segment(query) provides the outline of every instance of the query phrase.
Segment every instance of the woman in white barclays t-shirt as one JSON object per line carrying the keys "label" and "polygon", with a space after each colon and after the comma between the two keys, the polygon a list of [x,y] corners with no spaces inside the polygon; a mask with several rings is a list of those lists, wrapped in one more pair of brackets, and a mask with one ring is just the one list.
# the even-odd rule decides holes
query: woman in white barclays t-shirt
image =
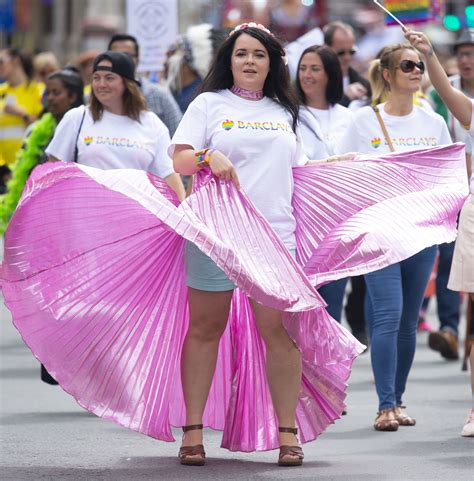
{"label": "woman in white barclays t-shirt", "polygon": [[[469,293],[471,302],[474,302],[474,178],[473,174],[474,168],[472,153],[472,146],[474,139],[474,102],[464,94],[452,86],[444,70],[439,62],[429,41],[423,33],[419,32],[407,31],[406,38],[423,54],[426,61],[431,82],[452,114],[461,124],[469,128],[469,136],[466,142],[467,160],[467,170],[470,183],[470,194],[460,213],[458,236],[456,242],[448,288],[455,291],[461,291]],[[464,437],[474,437],[474,324],[471,322],[470,343],[470,358],[472,403],[470,412],[461,433]]]}
{"label": "woman in white barclays t-shirt", "polygon": [[[297,126],[297,101],[293,100],[282,46],[267,29],[254,23],[237,26],[222,45],[202,87],[203,92],[189,106],[172,140],[171,148],[176,171],[185,175],[193,175],[204,165],[208,165],[215,176],[241,186],[290,251],[296,250],[295,230],[296,226],[292,208],[293,183],[292,166],[309,163],[300,141]],[[182,464],[204,464],[205,453],[202,444],[202,418],[215,368],[219,342],[227,322],[234,285],[209,257],[189,243],[186,250],[186,275],[190,320],[182,355],[182,380],[186,409],[186,427],[179,456]],[[299,351],[283,327],[280,312],[266,307],[250,299],[260,333],[267,346],[267,377],[279,425],[280,465],[298,465],[302,463],[303,454],[296,438],[295,420],[297,400],[301,381],[301,361]]]}
{"label": "woman in white barclays t-shirt", "polygon": [[[438,247],[432,246],[401,262],[364,276],[367,288],[366,307],[366,317],[371,343],[371,358],[379,404],[374,429],[382,431],[395,431],[401,426],[415,426],[415,420],[407,415],[402,405],[402,399],[415,352],[417,320],[425,288],[432,269]],[[375,111],[371,106],[364,107],[355,113],[354,118],[338,146],[338,152],[354,151],[377,155],[391,151],[400,152],[426,148],[451,143],[449,132],[442,116],[413,104],[413,94],[419,89],[425,67],[417,51],[409,45],[398,44],[384,48],[379,59],[373,61],[369,73],[373,95],[373,102],[379,112],[393,147],[387,141]],[[379,103],[381,98],[387,98],[386,103]]]}
{"label": "woman in white barclays t-shirt", "polygon": [[174,172],[171,160],[167,152],[170,142],[168,129],[154,113],[147,111],[145,102],[141,95],[134,77],[134,63],[130,56],[121,52],[106,52],[97,56],[93,66],[92,89],[89,106],[83,106],[70,110],[59,123],[54,136],[46,151],[52,161],[59,160],[67,162],[74,162],[102,169],[134,169],[145,170],[164,179],[167,184],[174,190],[180,200],[185,199],[184,188],[178,174]]}
{"label": "woman in white barclays t-shirt", "polygon": [[299,60],[295,85],[297,94],[301,103],[299,117],[303,143],[308,157],[312,159],[321,159],[327,157],[324,147],[320,145],[322,139],[329,155],[334,155],[335,148],[354,116],[351,111],[338,103],[341,99],[340,92],[343,92],[342,81],[342,72],[339,59],[332,49],[326,46],[311,46],[304,50]]}
{"label": "woman in white barclays t-shirt", "polygon": [[[345,107],[338,104],[343,96],[343,76],[340,61],[332,49],[326,46],[310,46],[304,50],[298,62],[297,75],[295,83],[296,92],[300,101],[299,120],[304,149],[308,157],[312,159],[321,159],[333,154],[336,146],[352,120],[353,114]],[[347,277],[327,284],[318,289],[327,304],[327,310],[331,316],[341,323],[342,307]]]}

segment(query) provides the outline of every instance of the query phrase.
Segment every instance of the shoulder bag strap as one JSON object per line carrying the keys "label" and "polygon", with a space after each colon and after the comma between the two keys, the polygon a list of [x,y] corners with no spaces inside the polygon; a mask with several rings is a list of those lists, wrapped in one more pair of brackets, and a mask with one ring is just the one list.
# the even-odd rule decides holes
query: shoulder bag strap
{"label": "shoulder bag strap", "polygon": [[81,131],[85,116],[87,107],[84,107],[84,109],[83,113],[79,127],[76,138],[75,143],[74,155],[73,162],[77,163],[78,159],[78,145],[77,145],[79,137]]}
{"label": "shoulder bag strap", "polygon": [[377,106],[371,106],[374,111],[376,115],[383,132],[386,141],[389,146],[391,152],[395,151],[394,147],[386,128],[382,118],[380,114],[380,112]]}

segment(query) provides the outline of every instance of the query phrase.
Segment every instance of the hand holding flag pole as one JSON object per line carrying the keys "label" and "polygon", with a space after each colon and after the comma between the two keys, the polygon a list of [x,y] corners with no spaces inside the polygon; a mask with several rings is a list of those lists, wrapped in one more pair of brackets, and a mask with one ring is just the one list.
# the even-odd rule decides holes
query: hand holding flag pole
{"label": "hand holding flag pole", "polygon": [[393,14],[376,0],[373,0],[374,3],[383,10],[399,24],[404,32],[407,32],[408,30],[406,26]]}

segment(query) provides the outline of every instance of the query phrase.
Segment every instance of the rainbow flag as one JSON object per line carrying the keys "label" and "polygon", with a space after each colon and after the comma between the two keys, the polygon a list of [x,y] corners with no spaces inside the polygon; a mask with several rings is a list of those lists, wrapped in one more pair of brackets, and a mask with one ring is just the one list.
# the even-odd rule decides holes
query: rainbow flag
{"label": "rainbow flag", "polygon": [[[403,24],[417,24],[440,21],[444,11],[444,0],[384,0],[384,6],[400,20]],[[388,15],[386,15],[385,21],[387,26],[398,24]]]}

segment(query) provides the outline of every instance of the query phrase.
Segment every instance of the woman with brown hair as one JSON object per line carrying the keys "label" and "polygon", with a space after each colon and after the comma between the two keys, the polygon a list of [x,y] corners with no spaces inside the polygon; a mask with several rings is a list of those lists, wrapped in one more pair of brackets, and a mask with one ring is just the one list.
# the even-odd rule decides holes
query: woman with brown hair
{"label": "woman with brown hair", "polygon": [[92,90],[88,108],[81,106],[68,112],[58,126],[54,137],[46,151],[50,160],[59,160],[78,163],[102,169],[130,168],[148,171],[164,179],[175,192],[181,201],[184,197],[184,189],[178,175],[174,172],[171,160],[166,153],[170,140],[167,128],[155,114],[146,110],[146,106],[134,76],[134,63],[130,56],[121,52],[110,51],[98,55],[94,61],[92,83]]}

